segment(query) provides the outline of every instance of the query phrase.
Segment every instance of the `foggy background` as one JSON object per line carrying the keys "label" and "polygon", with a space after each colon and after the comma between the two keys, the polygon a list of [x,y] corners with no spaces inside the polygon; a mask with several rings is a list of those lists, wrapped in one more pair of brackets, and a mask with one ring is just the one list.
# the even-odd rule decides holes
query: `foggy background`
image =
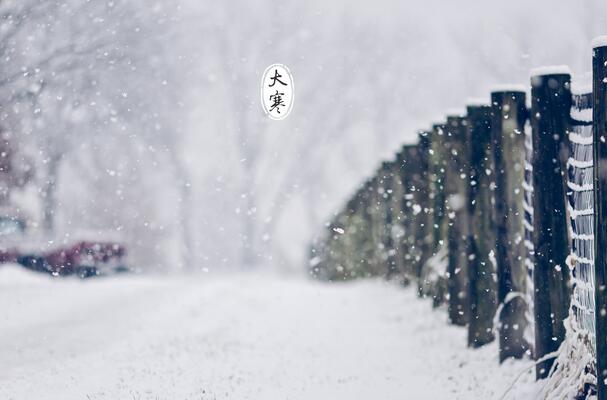
{"label": "foggy background", "polygon": [[[32,228],[58,238],[84,231],[117,237],[128,247],[130,263],[146,271],[217,270],[261,267],[302,273],[309,241],[360,182],[404,143],[415,140],[415,132],[440,119],[447,109],[464,106],[468,97],[488,97],[491,85],[502,83],[529,83],[529,69],[542,65],[569,64],[576,80],[588,80],[591,63],[590,38],[607,32],[607,2],[598,0],[575,3],[568,1],[450,2],[431,0],[421,2],[383,1],[229,2],[116,0],[112,1],[66,1],[0,0],[0,53],[2,57],[0,81],[0,121],[3,138],[15,148],[14,168],[30,179],[6,184],[0,205],[15,204],[34,223]],[[259,97],[260,78],[266,67],[274,62],[288,65],[295,81],[295,99],[292,113],[284,121],[272,121],[264,115]]]}

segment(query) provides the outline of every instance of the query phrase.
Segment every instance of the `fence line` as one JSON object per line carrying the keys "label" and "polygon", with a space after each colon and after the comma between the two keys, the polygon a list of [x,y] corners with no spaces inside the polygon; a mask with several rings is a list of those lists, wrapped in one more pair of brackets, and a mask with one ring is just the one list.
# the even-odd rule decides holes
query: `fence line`
{"label": "fence line", "polygon": [[544,68],[531,73],[531,110],[526,107],[527,87],[501,86],[492,91],[489,104],[469,104],[464,112],[449,113],[444,121],[434,123],[431,130],[419,132],[417,145],[403,145],[394,161],[386,161],[358,190],[312,243],[310,251],[310,272],[318,279],[333,281],[379,276],[416,286],[420,296],[430,298],[434,307],[445,307],[451,324],[467,326],[467,346],[480,347],[497,339],[500,359],[530,357],[537,359],[536,379],[552,379],[546,390],[556,390],[562,382],[573,384],[579,398],[596,393],[599,400],[607,400],[607,222],[604,215],[607,204],[607,38],[601,38],[593,46],[593,91],[571,93],[571,75],[563,68]]}

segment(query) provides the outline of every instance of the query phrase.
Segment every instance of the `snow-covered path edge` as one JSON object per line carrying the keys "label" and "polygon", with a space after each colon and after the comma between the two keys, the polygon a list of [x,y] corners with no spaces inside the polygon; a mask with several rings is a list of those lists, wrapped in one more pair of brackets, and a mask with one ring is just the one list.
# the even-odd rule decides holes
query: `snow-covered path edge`
{"label": "snow-covered path edge", "polygon": [[[148,277],[127,277],[82,281],[49,279],[12,268],[0,268],[0,358],[4,367],[0,369],[0,398],[7,399],[417,399],[498,399],[522,369],[531,365],[530,361],[510,361],[498,366],[496,343],[476,350],[466,348],[466,329],[447,325],[444,310],[432,310],[429,301],[418,299],[413,290],[380,281],[330,284],[281,277],[252,275]],[[511,398],[529,398],[523,392],[533,387],[524,383]],[[521,380],[530,381],[530,371]]]}

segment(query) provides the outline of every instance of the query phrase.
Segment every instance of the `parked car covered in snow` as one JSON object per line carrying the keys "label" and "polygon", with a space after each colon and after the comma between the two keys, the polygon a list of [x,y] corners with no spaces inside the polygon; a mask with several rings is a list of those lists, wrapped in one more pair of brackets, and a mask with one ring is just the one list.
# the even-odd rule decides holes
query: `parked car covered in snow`
{"label": "parked car covered in snow", "polygon": [[115,235],[101,232],[80,232],[62,235],[60,239],[50,238],[46,235],[28,233],[24,219],[4,214],[0,216],[0,263],[17,263],[29,269],[50,274],[54,276],[65,276],[74,275],[84,278],[101,275],[108,275],[130,271],[126,264],[126,248]]}
{"label": "parked car covered in snow", "polygon": [[46,251],[39,252],[33,251],[23,252],[17,259],[18,263],[30,269],[43,272],[47,272],[55,276],[64,276],[75,275],[84,278],[101,275],[109,275],[129,271],[125,263],[126,250],[124,246],[118,243],[109,241],[78,241],[74,243],[52,246]]}

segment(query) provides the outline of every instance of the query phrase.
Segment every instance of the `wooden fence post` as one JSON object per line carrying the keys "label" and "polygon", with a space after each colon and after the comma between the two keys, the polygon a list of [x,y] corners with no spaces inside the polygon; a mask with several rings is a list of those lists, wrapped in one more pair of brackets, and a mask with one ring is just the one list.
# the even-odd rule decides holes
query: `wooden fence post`
{"label": "wooden fence post", "polygon": [[373,266],[374,268],[375,245],[373,241],[373,199],[373,178],[368,178],[363,186],[361,203],[362,213],[362,222],[363,230],[361,233],[361,244],[363,256],[362,261],[365,264],[363,268],[366,277],[372,276]]}
{"label": "wooden fence post", "polygon": [[446,160],[447,164],[445,180],[447,196],[446,203],[449,224],[448,231],[448,265],[447,269],[448,283],[448,311],[449,319],[452,324],[463,326],[467,324],[469,315],[468,290],[468,274],[467,243],[469,226],[467,217],[468,189],[468,169],[466,132],[467,134],[466,119],[460,115],[452,115],[447,117],[447,139],[450,144]]}
{"label": "wooden fence post", "polygon": [[497,306],[497,289],[495,279],[496,269],[492,257],[495,253],[495,240],[493,206],[493,191],[492,186],[494,174],[493,155],[491,136],[491,107],[487,105],[471,105],[467,107],[468,123],[468,142],[470,147],[469,160],[469,170],[470,182],[468,194],[468,208],[470,229],[468,239],[468,265],[470,312],[468,331],[468,346],[476,348],[494,341],[493,326],[493,320]]}
{"label": "wooden fence post", "polygon": [[420,252],[422,248],[416,240],[419,234],[421,218],[419,214],[419,206],[416,202],[416,197],[419,185],[420,177],[420,169],[419,150],[417,145],[409,144],[402,147],[403,162],[401,168],[401,179],[403,183],[403,192],[400,201],[404,216],[404,242],[405,251],[403,251],[406,268],[406,273],[408,280],[414,279],[416,275],[417,265],[421,258]]}
{"label": "wooden fence post", "polygon": [[445,302],[447,295],[447,284],[444,276],[445,262],[442,258],[447,249],[447,238],[448,220],[446,210],[445,175],[447,166],[446,162],[449,144],[446,138],[446,128],[444,124],[434,124],[432,130],[428,173],[429,195],[431,206],[430,217],[432,233],[432,240],[430,252],[431,256],[425,262],[422,269],[420,284],[420,292],[425,296],[432,296],[433,306],[436,307]]}
{"label": "wooden fence post", "polygon": [[[535,355],[537,359],[558,349],[565,336],[564,319],[568,316],[570,303],[569,272],[566,260],[569,254],[567,207],[566,163],[568,151],[568,134],[570,130],[570,114],[571,106],[570,73],[551,70],[539,70],[531,76],[532,94],[531,120],[532,124],[533,154],[532,160],[534,189],[533,196],[534,217],[533,221],[534,273]],[[536,365],[536,377],[539,379],[547,377],[555,358],[551,358]]]}
{"label": "wooden fence post", "polygon": [[527,310],[527,303],[525,299],[526,287],[526,280],[524,237],[523,187],[524,175],[524,127],[527,116],[524,89],[505,88],[491,92],[492,112],[491,128],[494,153],[495,173],[495,194],[496,256],[498,287],[498,308],[497,312],[499,340],[499,362],[511,357],[522,358],[529,346],[523,336],[527,325],[525,314]]}
{"label": "wooden fence post", "polygon": [[525,149],[523,197],[524,221],[524,241],[525,253],[524,262],[527,273],[527,278],[526,297],[528,304],[527,319],[528,323],[525,333],[525,337],[529,344],[529,351],[532,357],[536,356],[534,352],[535,334],[535,316],[534,303],[535,293],[533,281],[534,259],[533,234],[533,216],[534,212],[533,207],[533,168],[532,164],[533,156],[533,142],[530,124],[525,127],[524,136],[525,136],[524,143]]}
{"label": "wooden fence post", "polygon": [[596,347],[597,369],[597,382],[598,400],[607,400],[607,262],[607,112],[607,37],[599,37],[593,43],[593,133],[594,183],[594,225],[595,233],[594,238],[595,268]]}
{"label": "wooden fence post", "polygon": [[397,267],[394,242],[392,234],[392,229],[394,222],[394,211],[392,201],[394,181],[393,162],[384,161],[380,170],[380,202],[379,206],[381,209],[383,224],[381,230],[382,242],[382,260],[385,268],[384,272],[387,279],[390,279],[397,274]]}
{"label": "wooden fence post", "polygon": [[327,227],[328,231],[328,252],[329,266],[328,277],[329,281],[334,281],[338,280],[338,274],[341,267],[341,261],[340,257],[338,236],[336,234],[335,230],[341,228],[338,221],[341,214],[335,214],[333,218]]}
{"label": "wooden fence post", "polygon": [[431,132],[427,131],[419,131],[418,136],[419,166],[420,176],[418,189],[416,193],[416,202],[420,207],[420,213],[418,218],[419,232],[417,239],[418,246],[420,247],[420,258],[415,264],[414,276],[419,281],[423,264],[430,256],[430,251],[432,224],[430,220],[431,216],[430,209],[431,211],[428,175],[430,154],[429,153],[431,143],[430,142]]}
{"label": "wooden fence post", "polygon": [[407,265],[406,261],[408,250],[405,242],[406,240],[405,234],[409,216],[404,207],[402,200],[404,196],[406,178],[404,169],[405,157],[404,152],[402,149],[396,156],[396,160],[393,164],[393,192],[391,198],[391,202],[393,209],[393,223],[392,234],[394,243],[396,270],[398,271],[400,283],[404,285],[408,283],[407,277]]}
{"label": "wooden fence post", "polygon": [[364,191],[364,185],[361,185],[347,204],[348,212],[348,225],[345,227],[344,238],[348,243],[348,248],[349,254],[346,255],[348,259],[348,268],[346,278],[349,279],[364,277],[366,266],[364,262],[364,246],[365,236],[364,205],[363,197]]}
{"label": "wooden fence post", "polygon": [[380,178],[381,170],[378,170],[374,175],[370,183],[369,190],[369,212],[370,224],[369,235],[372,258],[371,264],[369,269],[370,273],[370,276],[378,276],[385,272],[382,257],[383,253],[382,234],[383,227],[385,222],[381,215]]}
{"label": "wooden fence post", "polygon": [[436,132],[435,137],[436,139],[432,144],[433,155],[437,160],[434,165],[433,175],[434,175],[436,193],[435,200],[435,221],[434,225],[435,231],[435,235],[434,239],[435,245],[435,251],[447,245],[448,218],[446,204],[447,200],[446,183],[445,175],[448,167],[447,160],[450,150],[450,143],[447,139],[446,124],[439,124],[432,127]]}

